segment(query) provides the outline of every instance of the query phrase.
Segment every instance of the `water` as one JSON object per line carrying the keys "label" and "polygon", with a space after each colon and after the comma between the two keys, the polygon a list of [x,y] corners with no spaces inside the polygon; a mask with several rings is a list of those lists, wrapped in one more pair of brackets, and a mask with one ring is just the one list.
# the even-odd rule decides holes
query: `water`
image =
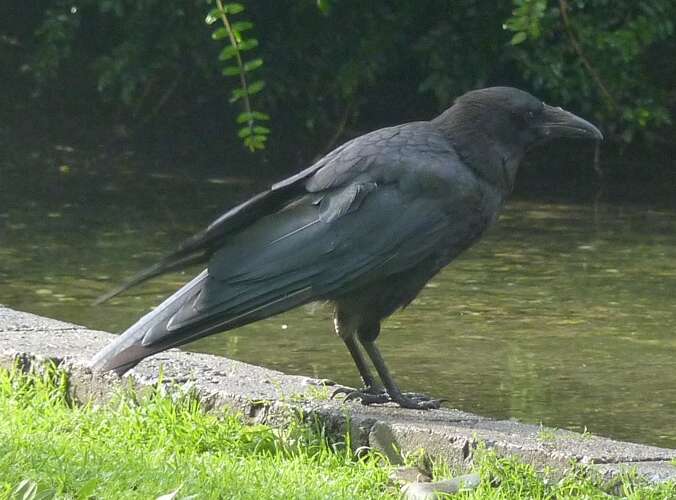
{"label": "water", "polygon": [[[399,384],[406,390],[422,392],[447,399],[451,406],[485,415],[596,433],[633,441],[676,447],[676,315],[672,294],[676,287],[676,211],[647,206],[518,200],[513,200],[495,228],[477,245],[436,277],[410,307],[386,321],[379,344]],[[150,263],[228,206],[255,190],[255,186],[243,178],[200,180],[161,171],[140,174],[131,167],[103,173],[83,165],[60,170],[56,164],[33,178],[6,164],[0,180],[0,304],[109,331],[120,331],[196,273],[170,274],[97,308],[90,304],[95,297]],[[332,333],[329,307],[312,305],[295,311],[190,345],[190,349],[218,354],[288,372],[326,378],[353,385],[360,383],[351,360],[340,340]]]}

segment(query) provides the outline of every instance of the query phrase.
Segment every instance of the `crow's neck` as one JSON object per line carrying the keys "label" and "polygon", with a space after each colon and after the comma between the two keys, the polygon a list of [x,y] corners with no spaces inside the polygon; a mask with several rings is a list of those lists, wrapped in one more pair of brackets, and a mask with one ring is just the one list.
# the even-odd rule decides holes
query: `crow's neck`
{"label": "crow's neck", "polygon": [[453,116],[453,107],[432,121],[435,126],[444,133],[466,165],[480,178],[494,187],[505,197],[512,192],[517,169],[523,155],[513,148],[505,146],[505,141],[496,140],[490,132],[483,127],[476,127],[476,120]]}

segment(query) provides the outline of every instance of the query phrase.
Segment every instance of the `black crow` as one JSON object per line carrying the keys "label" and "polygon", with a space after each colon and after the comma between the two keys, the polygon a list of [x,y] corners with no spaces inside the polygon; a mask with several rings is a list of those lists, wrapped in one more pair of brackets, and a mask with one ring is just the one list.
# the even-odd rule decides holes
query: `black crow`
{"label": "black crow", "polygon": [[[355,362],[366,387],[348,396],[361,399],[364,404],[393,401],[406,408],[437,408],[440,401],[400,392],[376,346],[382,320],[411,302],[431,278],[477,240],[495,220],[513,187],[518,166],[528,149],[555,137],[602,139],[602,133],[590,123],[562,109],[548,105],[524,91],[507,87],[495,87],[467,92],[437,118],[375,130],[343,144],[306,169],[233,208],[183,244],[175,252],[101,299],[103,300],[156,275],[197,263],[206,263],[206,269],[98,353],[91,363],[94,369],[124,373],[146,357],[214,333],[225,331],[284,312],[312,301],[331,301],[335,307],[334,326]],[[362,351],[366,352],[385,387],[378,387]]]}

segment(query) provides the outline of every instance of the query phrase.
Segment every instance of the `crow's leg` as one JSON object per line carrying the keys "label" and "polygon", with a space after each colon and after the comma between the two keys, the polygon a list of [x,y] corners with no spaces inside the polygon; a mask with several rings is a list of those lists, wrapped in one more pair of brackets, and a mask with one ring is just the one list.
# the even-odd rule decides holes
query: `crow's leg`
{"label": "crow's leg", "polygon": [[371,403],[383,403],[391,401],[384,388],[377,384],[368,366],[367,361],[353,336],[343,338],[343,339],[356,365],[364,384],[363,388],[359,390],[355,390],[347,387],[341,387],[336,389],[331,396],[332,399],[339,394],[346,394],[345,400],[359,399],[366,403],[366,399]]}
{"label": "crow's leg", "polygon": [[[343,339],[345,344],[353,359],[362,379],[365,388],[369,389],[376,388],[375,378],[373,376],[368,366],[367,361],[353,336],[351,336]],[[379,393],[383,391],[383,389],[379,389]]]}
{"label": "crow's leg", "polygon": [[376,384],[376,379],[372,374],[367,360],[357,342],[355,336],[356,330],[354,318],[352,316],[344,314],[340,309],[337,309],[334,318],[334,326],[336,332],[344,342],[358,370],[364,386],[361,390],[356,390],[346,387],[339,387],[331,395],[331,399],[340,394],[346,394],[346,400],[353,399],[361,399],[361,395],[364,394],[376,397],[379,402],[387,402],[388,399],[384,389],[380,385]]}
{"label": "crow's leg", "polygon": [[[369,341],[361,339],[361,342],[377,371],[387,391],[388,399],[399,404],[402,408],[419,409],[435,409],[440,407],[441,401],[430,398],[426,396],[414,394],[406,394],[402,393],[391,375],[374,341]],[[367,397],[362,399],[362,403],[366,404],[380,402],[382,401],[369,401],[368,394]]]}

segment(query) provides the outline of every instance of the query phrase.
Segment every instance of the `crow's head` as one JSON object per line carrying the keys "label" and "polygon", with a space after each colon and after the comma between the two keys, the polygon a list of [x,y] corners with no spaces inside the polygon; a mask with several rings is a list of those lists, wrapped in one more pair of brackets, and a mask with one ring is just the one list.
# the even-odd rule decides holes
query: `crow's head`
{"label": "crow's head", "polygon": [[558,107],[549,106],[525,91],[509,87],[492,87],[468,92],[457,99],[453,106],[433,121],[449,138],[470,165],[491,181],[500,183],[503,188],[511,190],[517,167],[527,150],[534,146],[558,137],[602,140],[603,136],[599,129],[585,120]]}
{"label": "crow's head", "polygon": [[548,105],[526,92],[515,88],[507,87],[492,87],[469,92],[457,99],[455,105],[466,118],[475,120],[475,125],[482,128],[497,139],[510,140],[526,148],[553,138],[561,137],[602,140],[603,136],[599,129],[585,120],[561,108]]}

